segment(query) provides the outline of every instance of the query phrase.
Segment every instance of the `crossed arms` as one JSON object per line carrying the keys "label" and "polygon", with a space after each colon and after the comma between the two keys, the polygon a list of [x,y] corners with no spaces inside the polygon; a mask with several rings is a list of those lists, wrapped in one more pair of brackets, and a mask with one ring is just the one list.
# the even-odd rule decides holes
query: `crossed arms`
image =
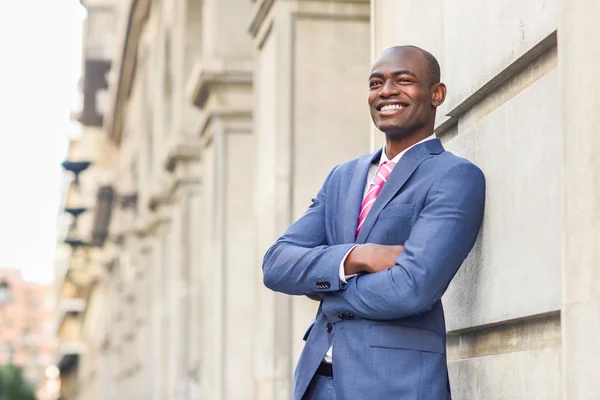
{"label": "crossed arms", "polygon": [[350,312],[359,318],[378,320],[399,319],[429,310],[442,296],[448,285],[474,244],[482,221],[485,191],[485,180],[482,172],[472,164],[464,162],[452,166],[433,184],[426,197],[425,204],[406,241],[403,246],[386,246],[369,243],[355,247],[346,259],[344,265],[347,274],[360,273],[345,284],[338,277],[339,265],[354,243],[331,245],[327,244],[325,213],[328,183],[334,171],[330,174],[306,213],[287,230],[266,253],[263,263],[263,274],[265,286],[275,291],[296,295],[325,295],[323,309],[333,312]]}

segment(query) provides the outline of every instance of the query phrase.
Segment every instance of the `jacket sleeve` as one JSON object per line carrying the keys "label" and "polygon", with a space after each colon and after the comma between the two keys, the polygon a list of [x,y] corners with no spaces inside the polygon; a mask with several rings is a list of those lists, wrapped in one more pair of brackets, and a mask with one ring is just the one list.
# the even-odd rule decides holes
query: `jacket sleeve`
{"label": "jacket sleeve", "polygon": [[307,210],[275,243],[265,254],[262,267],[264,285],[275,291],[293,295],[306,295],[336,291],[342,289],[342,284],[339,277],[339,266],[346,253],[355,244],[329,245],[326,235],[325,213],[327,201],[327,190],[334,168]]}
{"label": "jacket sleeve", "polygon": [[452,167],[437,180],[431,188],[426,198],[425,204],[407,239],[404,252],[400,254],[392,268],[372,274],[364,274],[350,280],[344,291],[327,295],[323,303],[323,311],[328,315],[337,315],[342,312],[352,313],[355,317],[374,320],[389,320],[403,318],[427,311],[441,298],[450,282],[474,245],[482,222],[484,206],[485,188],[485,179],[483,173],[475,165],[465,162]]}

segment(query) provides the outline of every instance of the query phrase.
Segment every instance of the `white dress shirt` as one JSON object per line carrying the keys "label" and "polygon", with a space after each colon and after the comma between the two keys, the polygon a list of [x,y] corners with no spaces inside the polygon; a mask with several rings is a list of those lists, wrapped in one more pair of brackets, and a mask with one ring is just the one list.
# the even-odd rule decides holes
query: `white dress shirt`
{"label": "white dress shirt", "polygon": [[[373,182],[377,171],[380,165],[385,162],[391,162],[397,164],[405,153],[413,147],[426,141],[435,139],[436,137],[435,133],[430,136],[409,147],[397,155],[391,160],[388,159],[386,152],[385,145],[382,151],[381,156],[378,164],[372,164],[369,169],[363,195],[363,200],[366,195],[370,186]],[[341,262],[339,268],[339,277],[341,282],[345,284],[348,280],[356,275],[345,275],[344,263],[349,254],[357,246],[355,245],[346,253]],[[329,349],[324,357],[324,362],[332,363],[332,345]]]}

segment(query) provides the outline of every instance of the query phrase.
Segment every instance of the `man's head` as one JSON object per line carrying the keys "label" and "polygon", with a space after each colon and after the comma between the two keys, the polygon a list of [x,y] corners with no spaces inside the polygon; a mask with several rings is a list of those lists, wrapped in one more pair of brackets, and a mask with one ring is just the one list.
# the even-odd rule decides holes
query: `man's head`
{"label": "man's head", "polygon": [[433,131],[435,119],[436,108],[443,103],[446,93],[446,86],[440,82],[440,67],[434,56],[424,50],[414,46],[396,46],[388,49],[381,53],[373,65],[369,79],[369,95],[368,100],[373,121],[377,127],[387,135],[391,140],[414,136],[428,137]]}

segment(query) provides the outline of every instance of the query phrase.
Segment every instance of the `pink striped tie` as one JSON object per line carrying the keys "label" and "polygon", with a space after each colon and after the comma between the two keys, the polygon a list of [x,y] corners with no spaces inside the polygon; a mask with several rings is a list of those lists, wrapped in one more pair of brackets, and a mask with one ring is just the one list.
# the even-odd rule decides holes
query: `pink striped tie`
{"label": "pink striped tie", "polygon": [[375,201],[396,164],[392,162],[384,162],[379,167],[364,199],[361,205],[361,209],[358,221],[358,225],[356,233],[356,237],[358,237],[362,226]]}

